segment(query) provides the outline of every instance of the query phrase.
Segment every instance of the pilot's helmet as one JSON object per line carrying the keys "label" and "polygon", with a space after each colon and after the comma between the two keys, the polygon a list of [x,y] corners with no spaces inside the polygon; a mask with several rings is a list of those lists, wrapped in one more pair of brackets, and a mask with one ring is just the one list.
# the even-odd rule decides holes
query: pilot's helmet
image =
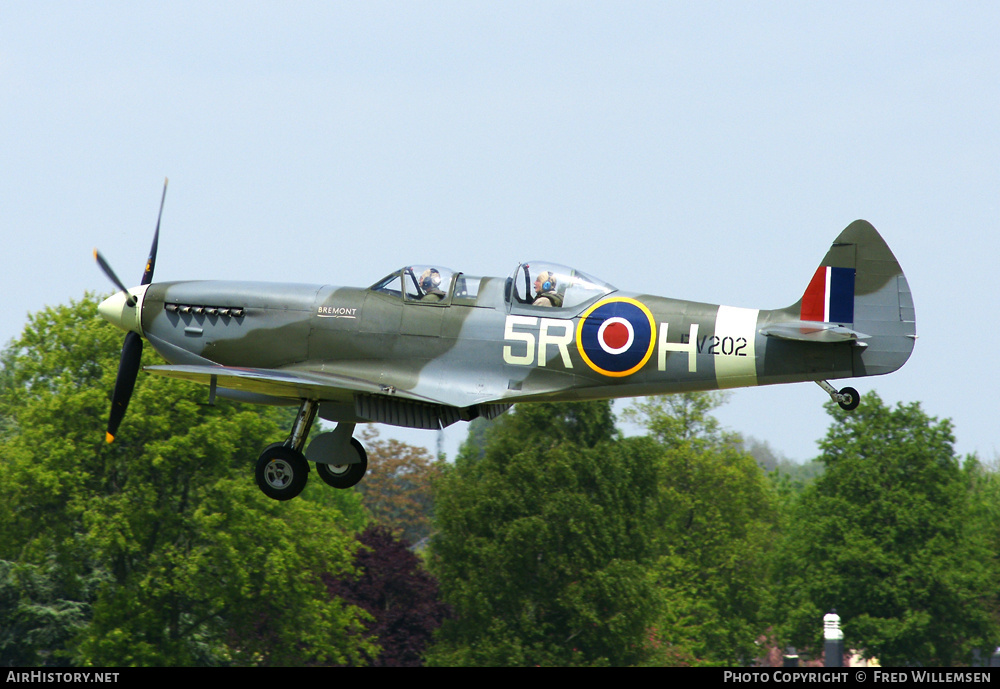
{"label": "pilot's helmet", "polygon": [[538,274],[537,279],[538,283],[542,292],[549,292],[555,289],[557,281],[555,275],[549,271],[542,271]]}
{"label": "pilot's helmet", "polygon": [[427,268],[422,274],[420,280],[421,288],[426,292],[437,289],[441,282],[441,276],[438,270],[431,268]]}

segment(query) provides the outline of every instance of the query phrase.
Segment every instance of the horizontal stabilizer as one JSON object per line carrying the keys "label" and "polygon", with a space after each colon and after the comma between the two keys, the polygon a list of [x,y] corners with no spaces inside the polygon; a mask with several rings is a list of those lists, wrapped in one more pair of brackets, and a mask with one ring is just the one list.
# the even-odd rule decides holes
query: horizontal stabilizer
{"label": "horizontal stabilizer", "polygon": [[860,347],[865,345],[857,340],[868,339],[870,336],[837,324],[827,322],[807,321],[800,320],[769,324],[759,330],[762,335],[779,339],[819,343],[831,343],[856,342]]}

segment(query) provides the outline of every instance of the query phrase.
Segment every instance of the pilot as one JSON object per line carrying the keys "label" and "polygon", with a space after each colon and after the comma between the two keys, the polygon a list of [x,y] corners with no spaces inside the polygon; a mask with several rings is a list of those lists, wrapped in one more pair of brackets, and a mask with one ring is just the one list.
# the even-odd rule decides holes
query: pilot
{"label": "pilot", "polygon": [[420,285],[422,293],[421,300],[431,302],[440,301],[444,299],[446,295],[440,288],[441,276],[438,270],[433,268],[428,268],[421,274],[420,281]]}
{"label": "pilot", "polygon": [[563,302],[561,295],[556,291],[557,283],[555,276],[549,271],[541,271],[536,277],[534,284],[534,288],[536,296],[532,304],[533,306],[556,307],[561,307]]}

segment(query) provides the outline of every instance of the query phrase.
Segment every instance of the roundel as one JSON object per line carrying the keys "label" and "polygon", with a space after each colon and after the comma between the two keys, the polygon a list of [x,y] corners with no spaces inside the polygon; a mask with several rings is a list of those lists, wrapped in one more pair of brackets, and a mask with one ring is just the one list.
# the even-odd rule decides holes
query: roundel
{"label": "roundel", "polygon": [[640,301],[626,297],[611,297],[595,304],[583,313],[577,329],[576,338],[579,353],[590,368],[604,375],[622,377],[638,371],[649,359],[652,353],[655,339],[655,324],[651,313]]}

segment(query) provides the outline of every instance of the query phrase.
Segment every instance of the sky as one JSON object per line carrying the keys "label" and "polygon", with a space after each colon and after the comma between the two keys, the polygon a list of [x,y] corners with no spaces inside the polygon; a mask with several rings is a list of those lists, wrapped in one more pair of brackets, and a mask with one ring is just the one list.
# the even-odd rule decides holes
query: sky
{"label": "sky", "polygon": [[[0,344],[19,336],[30,312],[112,289],[91,256],[97,246],[127,285],[138,283],[152,236],[164,177],[169,178],[155,279],[229,279],[367,286],[403,264],[433,263],[471,274],[506,276],[522,261],[544,259],[576,267],[624,290],[751,308],[780,308],[796,301],[839,230],[860,217],[874,223],[895,253],[914,293],[919,338],[910,361],[894,374],[852,382],[862,393],[874,390],[889,404],[919,401],[931,416],[953,419],[957,452],[994,460],[1000,453],[996,393],[1000,336],[997,318],[1000,188],[1000,4],[987,2],[443,2],[12,2],[0,6],[0,228],[4,258],[0,279]],[[716,415],[729,429],[764,440],[791,460],[811,460],[831,420],[822,408],[827,396],[813,383],[736,390]],[[434,448],[433,432],[387,430],[384,434]],[[452,454],[467,430],[463,423],[446,431],[445,448]]]}

